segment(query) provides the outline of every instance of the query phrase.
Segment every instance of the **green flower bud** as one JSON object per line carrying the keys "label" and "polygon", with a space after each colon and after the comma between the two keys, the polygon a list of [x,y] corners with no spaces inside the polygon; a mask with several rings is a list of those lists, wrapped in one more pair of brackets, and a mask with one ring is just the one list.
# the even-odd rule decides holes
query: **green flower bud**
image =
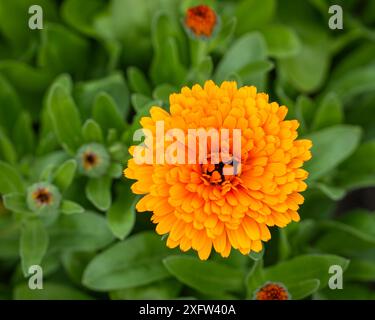
{"label": "green flower bud", "polygon": [[61,195],[58,189],[53,185],[49,183],[44,182],[34,184],[27,189],[27,204],[30,210],[39,214],[46,212],[50,212],[55,211],[59,208],[61,201]]}
{"label": "green flower bud", "polygon": [[96,178],[103,176],[107,171],[109,167],[110,163],[110,157],[106,149],[100,144],[94,143],[84,145],[79,149],[76,157],[77,159],[79,172],[89,177]]}

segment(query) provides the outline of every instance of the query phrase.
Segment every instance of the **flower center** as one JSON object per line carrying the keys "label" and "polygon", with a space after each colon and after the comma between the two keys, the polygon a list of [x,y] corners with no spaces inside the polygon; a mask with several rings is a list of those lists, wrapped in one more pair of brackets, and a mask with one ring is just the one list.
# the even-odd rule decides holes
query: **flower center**
{"label": "flower center", "polygon": [[225,177],[223,173],[224,164],[225,163],[221,162],[218,164],[203,164],[202,167],[202,171],[203,175],[207,180],[209,182],[212,184],[218,184],[224,181],[225,181]]}
{"label": "flower center", "polygon": [[192,8],[192,11],[194,15],[204,18],[206,17],[207,11],[205,7],[203,6],[200,6]]}
{"label": "flower center", "polygon": [[84,154],[83,160],[84,164],[84,168],[86,169],[90,169],[96,166],[99,160],[96,154],[92,152],[87,152],[85,153]]}
{"label": "flower center", "polygon": [[33,197],[40,206],[43,205],[49,205],[52,201],[52,194],[45,188],[39,188],[34,192]]}
{"label": "flower center", "polygon": [[283,286],[279,284],[273,283],[269,283],[260,288],[256,293],[255,298],[257,300],[289,300],[289,294],[286,288]]}

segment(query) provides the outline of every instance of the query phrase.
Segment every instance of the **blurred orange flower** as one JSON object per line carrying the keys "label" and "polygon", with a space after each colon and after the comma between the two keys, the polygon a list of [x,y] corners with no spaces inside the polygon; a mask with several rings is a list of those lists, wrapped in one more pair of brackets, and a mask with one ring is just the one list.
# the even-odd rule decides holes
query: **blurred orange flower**
{"label": "blurred orange flower", "polygon": [[[238,89],[236,82],[223,82],[220,87],[208,80],[203,87],[195,84],[192,89],[185,87],[179,93],[170,95],[170,114],[159,107],[152,107],[150,111],[151,117],[141,118],[141,126],[155,134],[157,121],[165,121],[165,130],[178,128],[186,132],[190,129],[204,128],[209,129],[241,129],[241,168],[235,175],[223,176],[223,164],[137,164],[134,158],[135,145],[129,149],[132,156],[124,173],[127,178],[138,180],[132,186],[132,192],[145,195],[137,204],[136,209],[141,212],[149,211],[154,212],[151,219],[156,225],[156,232],[161,235],[168,234],[167,246],[171,248],[179,246],[182,251],[193,249],[197,251],[201,260],[208,259],[212,248],[224,257],[229,256],[232,247],[239,250],[243,255],[253,251],[258,252],[262,250],[262,241],[268,241],[271,237],[268,226],[284,227],[292,221],[299,221],[300,217],[297,212],[304,199],[300,193],[308,187],[304,181],[309,174],[302,168],[303,163],[311,158],[311,141],[305,139],[297,140],[297,129],[299,125],[298,120],[285,120],[288,108],[271,101],[266,93],[258,93],[254,86],[245,86]],[[233,151],[233,141],[229,140],[229,150]],[[167,143],[162,147],[167,149]]]}
{"label": "blurred orange flower", "polygon": [[200,6],[193,7],[188,9],[186,14],[185,23],[188,28],[197,36],[203,36],[210,37],[216,25],[217,21],[217,17],[215,11],[209,7],[205,5],[198,5]]}

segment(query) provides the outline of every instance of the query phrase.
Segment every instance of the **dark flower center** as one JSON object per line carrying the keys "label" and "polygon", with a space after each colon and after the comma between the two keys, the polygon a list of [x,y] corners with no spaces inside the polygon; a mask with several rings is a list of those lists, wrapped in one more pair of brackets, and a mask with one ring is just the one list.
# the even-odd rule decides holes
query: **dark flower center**
{"label": "dark flower center", "polygon": [[34,192],[33,197],[39,205],[47,205],[51,203],[52,201],[52,195],[48,190],[44,188],[40,188]]}
{"label": "dark flower center", "polygon": [[84,155],[84,167],[85,169],[89,169],[97,165],[98,161],[98,159],[97,155],[92,152],[86,152]]}
{"label": "dark flower center", "polygon": [[199,6],[194,8],[193,7],[192,11],[194,14],[195,15],[200,17],[205,18],[207,14],[207,9],[205,7]]}
{"label": "dark flower center", "polygon": [[217,164],[203,164],[201,168],[202,168],[202,175],[206,181],[207,181],[211,184],[220,184],[230,179],[231,176],[226,176],[224,175],[224,171],[225,163],[221,162]]}

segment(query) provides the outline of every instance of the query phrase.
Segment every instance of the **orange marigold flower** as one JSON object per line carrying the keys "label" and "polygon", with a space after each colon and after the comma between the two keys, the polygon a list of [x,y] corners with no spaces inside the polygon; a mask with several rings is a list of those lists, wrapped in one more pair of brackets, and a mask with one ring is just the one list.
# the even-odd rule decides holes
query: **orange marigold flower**
{"label": "orange marigold flower", "polygon": [[215,11],[208,6],[204,5],[198,5],[200,6],[193,7],[188,9],[186,14],[185,23],[188,28],[197,36],[203,36],[210,37],[216,25],[217,21],[217,17]]}
{"label": "orange marigold flower", "polygon": [[[152,107],[150,111],[151,117],[143,117],[140,122],[143,128],[155,134],[157,121],[164,121],[166,131],[170,129],[180,129],[187,133],[189,129],[241,129],[241,167],[235,175],[223,176],[223,163],[185,164],[138,164],[134,157],[135,145],[129,149],[132,156],[124,173],[127,178],[138,180],[132,186],[132,192],[145,195],[137,204],[136,209],[140,212],[153,211],[151,221],[156,224],[156,232],[161,235],[168,234],[167,246],[171,248],[179,246],[182,251],[193,249],[197,251],[201,260],[208,259],[212,248],[224,257],[228,257],[232,247],[243,254],[262,251],[262,241],[268,241],[271,237],[268,226],[284,227],[292,221],[299,221],[300,217],[297,212],[304,199],[300,193],[308,187],[304,181],[309,174],[302,168],[303,163],[311,158],[311,141],[305,139],[297,140],[297,129],[299,125],[298,120],[284,120],[288,110],[286,106],[280,106],[275,102],[270,102],[267,94],[258,92],[254,86],[245,86],[238,89],[236,82],[223,82],[220,87],[208,80],[203,87],[195,84],[192,89],[185,87],[179,93],[170,95],[170,113],[159,107]],[[172,143],[165,140],[163,144],[157,143],[158,147],[166,149]],[[229,150],[233,153],[233,140],[229,139]]]}
{"label": "orange marigold flower", "polygon": [[255,300],[290,300],[290,295],[288,291],[282,284],[278,283],[266,283],[266,284],[258,289],[255,294]]}

